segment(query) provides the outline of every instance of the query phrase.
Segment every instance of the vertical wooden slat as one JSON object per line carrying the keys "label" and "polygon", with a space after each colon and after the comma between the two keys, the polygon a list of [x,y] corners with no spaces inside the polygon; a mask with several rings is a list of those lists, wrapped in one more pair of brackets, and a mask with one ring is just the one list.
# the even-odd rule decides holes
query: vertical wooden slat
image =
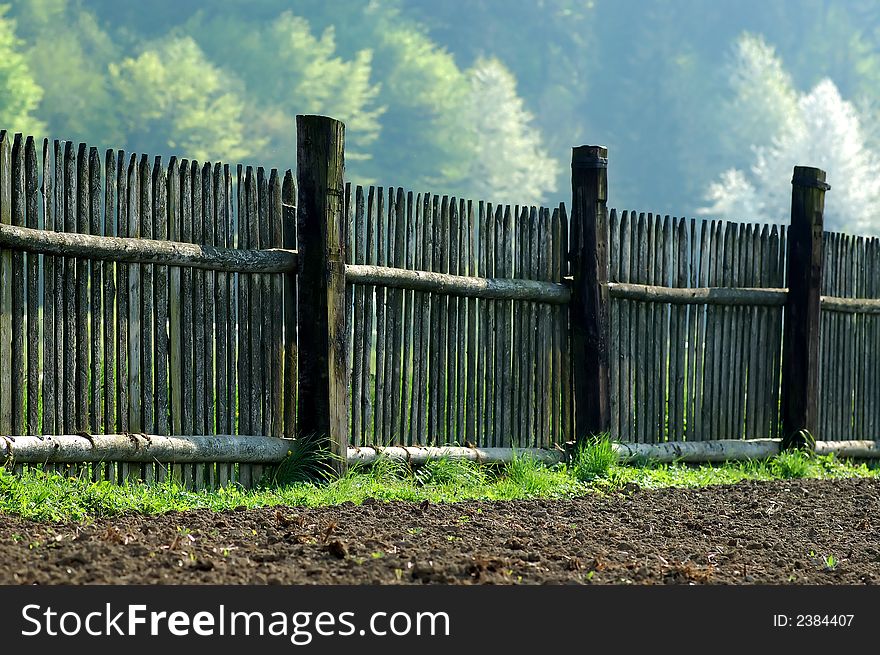
{"label": "vertical wooden slat", "polygon": [[[248,358],[250,367],[249,385],[246,391],[249,396],[251,434],[258,435],[263,434],[262,412],[263,408],[263,373],[265,369],[261,340],[263,310],[262,295],[262,275],[251,273],[248,277],[249,295],[248,304],[249,312],[244,320],[249,324]],[[248,242],[248,249],[260,249],[259,199],[258,179],[253,167],[247,166],[245,178],[245,201]],[[240,475],[248,485],[253,484],[253,465],[241,465]]]}
{"label": "vertical wooden slat", "polygon": [[[11,295],[11,357],[9,361],[11,369],[11,434],[16,435],[25,434],[26,422],[27,383],[25,341],[26,284],[25,263],[25,253],[16,249],[12,254]],[[11,172],[11,224],[18,226],[26,226],[25,166],[24,145],[21,134],[16,134],[12,145]]]}
{"label": "vertical wooden slat", "polygon": [[[130,431],[129,417],[130,404],[128,380],[129,368],[128,334],[129,328],[129,303],[128,264],[116,263],[117,281],[117,366],[116,370],[117,418],[118,429],[124,432]],[[125,163],[126,157],[124,151],[118,151],[116,169],[118,198],[116,216],[116,235],[122,237],[128,236],[128,188]]]}
{"label": "vertical wooden slat", "polygon": [[[403,376],[402,385],[401,442],[410,445],[416,444],[415,435],[416,416],[414,392],[416,376],[415,369],[415,349],[414,330],[416,318],[416,304],[421,305],[421,300],[414,291],[405,291],[404,296],[405,313],[403,319]],[[413,194],[410,190],[406,195],[405,222],[405,230],[406,252],[405,265],[407,269],[414,270],[417,256],[416,249],[417,241],[416,220],[417,208]]]}
{"label": "vertical wooden slat", "polygon": [[[562,331],[561,366],[562,406],[563,442],[567,442],[573,438],[573,408],[574,396],[571,372],[570,328],[570,317],[568,311],[563,311],[561,318],[563,327]],[[564,204],[560,203],[560,221],[561,241],[560,246],[562,254],[562,276],[567,277],[571,270],[570,261],[569,228],[568,216]]]}
{"label": "vertical wooden slat", "polygon": [[[411,324],[412,354],[411,410],[409,445],[416,445],[422,442],[422,400],[424,392],[424,362],[421,349],[423,337],[421,327],[425,293],[413,291],[410,297],[412,308]],[[415,197],[408,196],[408,266],[413,269],[422,269],[424,233],[424,224],[422,194],[418,192]]]}
{"label": "vertical wooden slat", "polygon": [[[116,285],[118,265],[113,262],[104,262],[104,429],[108,432],[113,432],[119,429],[117,409],[118,391],[117,387],[119,378],[116,368],[116,328],[117,324],[116,313]],[[116,163],[116,152],[108,149],[104,154],[104,222],[101,233],[106,236],[116,236],[118,228],[116,217],[116,186],[117,182]],[[106,477],[106,470],[101,472]]]}
{"label": "vertical wooden slat", "polygon": [[[488,308],[487,339],[488,345],[486,359],[486,401],[485,405],[486,429],[486,446],[497,446],[498,431],[496,427],[498,423],[497,399],[499,378],[497,366],[498,362],[497,301],[492,300],[487,302]],[[496,212],[495,207],[490,203],[486,203],[486,277],[497,277],[497,271],[496,240],[497,242]]]}
{"label": "vertical wooden slat", "polygon": [[[561,445],[564,441],[561,434],[561,394],[565,391],[560,388],[561,370],[561,345],[562,327],[560,326],[562,306],[553,306],[550,326],[551,334],[550,344],[552,361],[550,366],[551,370],[550,386],[551,402],[550,406],[551,426],[551,443]],[[562,262],[560,209],[556,206],[551,215],[551,281],[561,283],[563,279],[561,269]]]}
{"label": "vertical wooden slat", "polygon": [[[770,437],[770,419],[768,414],[769,404],[769,390],[767,384],[767,372],[769,365],[762,353],[757,362],[756,374],[757,382],[755,391],[757,402],[757,418],[759,429],[759,436],[763,438]],[[769,271],[769,226],[765,224],[760,233],[757,248],[754,255],[757,259],[757,271],[759,286],[768,287],[770,282]],[[758,327],[756,333],[758,343],[766,343],[768,336],[768,322],[771,310],[765,307],[761,307],[758,313]]]}
{"label": "vertical wooden slat", "polygon": [[[502,359],[501,374],[502,403],[501,410],[502,426],[499,444],[503,447],[508,447],[512,445],[512,436],[514,429],[516,402],[514,395],[515,389],[513,382],[512,361],[513,355],[513,318],[517,303],[513,301],[503,301],[498,304],[501,309],[503,320],[501,324],[503,338],[501,355]],[[501,226],[501,258],[502,274],[506,277],[513,277],[514,253],[514,242],[513,238],[514,224],[514,218],[511,214],[511,208],[508,204],[504,208]]]}
{"label": "vertical wooden slat", "polygon": [[[458,322],[457,329],[459,346],[457,361],[457,397],[455,401],[457,409],[458,440],[462,443],[467,443],[468,436],[466,416],[467,392],[471,382],[467,375],[467,325],[469,310],[469,299],[463,297],[458,299]],[[458,270],[460,275],[467,275],[470,244],[468,228],[468,203],[463,199],[459,199],[458,222],[458,239],[459,247],[457,253],[453,251],[453,256],[458,258]]]}
{"label": "vertical wooden slat", "polygon": [[[170,429],[172,434],[184,434],[183,409],[184,397],[183,393],[184,379],[183,366],[184,362],[183,339],[182,290],[182,268],[172,266],[169,271],[168,308],[169,340]],[[176,157],[170,157],[166,180],[167,216],[168,238],[173,241],[182,241],[181,171]],[[172,477],[176,474],[172,468]]]}
{"label": "vertical wooden slat", "polygon": [[[553,307],[545,303],[540,306],[541,324],[541,335],[542,397],[543,410],[542,415],[542,446],[549,448],[553,446],[552,417],[551,419],[552,405],[551,399],[552,391],[552,322],[551,322]],[[548,281],[553,281],[552,238],[551,216],[549,208],[543,208],[541,231],[542,268],[541,273],[541,279]]]}
{"label": "vertical wooden slat", "polygon": [[[231,333],[235,327],[229,323],[229,273],[217,272],[215,276],[213,301],[215,310],[214,338],[216,342],[215,377],[214,393],[216,401],[216,428],[218,434],[231,434],[230,408],[234,406],[234,387],[230,382],[230,377],[228,343],[231,339]],[[227,202],[225,178],[222,164],[215,163],[211,172],[212,193],[214,199],[212,216],[214,244],[223,248],[228,248],[228,221],[226,215]],[[221,487],[220,477],[224,477],[224,481],[228,480],[228,470],[225,464],[218,464],[216,484]],[[284,299],[280,293],[276,299],[276,311],[282,311]],[[282,211],[279,185],[278,191],[277,210],[278,214]],[[279,247],[283,247],[283,240],[279,240]],[[279,285],[282,279],[279,275]],[[281,221],[279,216],[279,230]]]}
{"label": "vertical wooden slat", "polygon": [[[420,351],[421,371],[419,389],[419,421],[418,444],[424,444],[429,443],[431,438],[433,408],[430,401],[433,382],[432,378],[433,372],[432,361],[433,355],[431,337],[431,293],[424,292],[421,296],[422,300],[421,304]],[[422,197],[422,229],[421,270],[429,271],[433,270],[433,215],[431,194],[425,192]]]}
{"label": "vertical wooden slat", "polygon": [[[457,388],[459,383],[458,376],[458,344],[459,338],[458,325],[459,297],[451,296],[446,299],[447,307],[447,373],[446,396],[447,433],[446,438],[447,443],[460,443],[457,420],[458,413]],[[449,247],[447,272],[454,275],[458,274],[460,244],[458,200],[453,196],[449,202],[448,226],[444,240],[448,239]]]}
{"label": "vertical wooden slat", "polygon": [[[12,352],[13,328],[12,288],[13,250],[3,248],[0,252],[0,361],[11,363],[7,366],[0,366],[0,433],[13,434]],[[6,130],[1,130],[0,135],[0,224],[12,224],[12,159],[10,137]],[[57,348],[58,353],[63,349]]]}
{"label": "vertical wooden slat", "polygon": [[[215,271],[204,270],[203,275],[204,313],[202,326],[204,343],[205,361],[205,426],[207,434],[217,434],[216,382],[215,371],[216,366],[214,336],[219,317],[215,313],[216,306],[215,289]],[[213,245],[217,242],[215,234],[217,227],[215,204],[216,200],[214,180],[211,163],[205,162],[201,172],[202,192],[203,241],[206,245]]]}
{"label": "vertical wooden slat", "polygon": [[[42,304],[43,336],[42,345],[43,349],[42,376],[43,410],[41,430],[42,434],[54,434],[56,429],[56,410],[55,325],[55,256],[43,255],[43,300]],[[42,151],[42,186],[43,230],[55,231],[55,208],[53,186],[51,154],[48,139],[44,139]],[[0,392],[0,406],[2,406],[2,392]],[[4,280],[0,280],[1,286]]]}
{"label": "vertical wooden slat", "polygon": [[[404,425],[406,416],[405,396],[403,392],[403,380],[409,376],[404,355],[403,328],[406,321],[404,291],[396,288],[391,298],[393,302],[392,314],[393,318],[392,334],[393,338],[393,359],[389,360],[391,368],[391,415],[390,436],[394,443],[401,444],[405,443]],[[393,266],[397,268],[405,268],[407,255],[405,195],[402,188],[398,188],[394,206],[394,237]]]}
{"label": "vertical wooden slat", "polygon": [[[154,273],[155,321],[155,362],[155,425],[158,434],[165,435],[169,434],[169,381],[168,368],[169,364],[168,309],[168,287],[169,281],[168,266],[156,265]],[[168,240],[167,189],[167,177],[160,158],[156,156],[151,178],[153,209],[153,238],[160,240]]]}
{"label": "vertical wooden slat", "polygon": [[[733,350],[735,311],[735,307],[722,307],[720,371],[721,375],[719,403],[721,431],[719,438],[734,438],[733,429],[734,400],[733,396],[736,390],[734,372]],[[736,231],[736,224],[728,221],[724,227],[724,241],[722,255],[722,285],[726,287],[734,287],[733,273]]]}
{"label": "vertical wooden slat", "polygon": [[[491,301],[481,299],[480,306],[479,338],[480,344],[477,363],[477,400],[478,406],[477,417],[478,423],[477,436],[480,446],[491,446],[489,425],[491,390],[489,382],[491,362],[489,357],[493,326],[490,309]],[[488,270],[489,259],[488,254],[491,241],[489,237],[488,218],[491,213],[491,206],[487,208],[486,203],[479,201],[478,209],[479,235],[479,243],[478,272],[481,277],[490,277]]]}
{"label": "vertical wooden slat", "polygon": [[[144,428],[143,418],[142,353],[142,328],[141,324],[142,308],[141,301],[142,291],[140,265],[134,264],[128,267],[128,304],[129,316],[128,347],[129,365],[128,369],[129,407],[129,427],[134,432],[142,432]],[[136,155],[131,154],[127,175],[128,227],[128,237],[140,237],[140,207],[139,180]]]}
{"label": "vertical wooden slat", "polygon": [[[289,274],[284,276],[284,429],[284,436],[289,438],[296,434],[295,424],[296,412],[296,388],[298,373],[297,339],[296,328],[298,318],[295,274]],[[284,248],[294,249],[296,245],[296,190],[292,174],[289,169],[285,173],[282,185],[282,227]]]}
{"label": "vertical wooden slat", "polygon": [[[203,328],[205,321],[205,305],[204,292],[205,272],[201,269],[193,269],[190,273],[192,283],[190,288],[192,308],[191,323],[185,327],[192,333],[193,358],[193,424],[194,434],[206,434],[207,412],[205,402],[207,363],[205,357],[205,337]],[[204,207],[202,197],[203,190],[201,165],[193,159],[190,163],[191,213],[191,242],[201,245],[204,241]],[[199,476],[199,467],[196,467],[195,477]]]}
{"label": "vertical wooden slat", "polygon": [[[30,251],[27,255],[27,345],[27,433],[32,435],[39,434],[39,385],[40,381],[39,354],[39,331],[38,298],[40,277],[39,255]],[[25,203],[27,228],[37,229],[39,225],[38,176],[36,151],[33,136],[26,139],[25,150]]]}
{"label": "vertical wooden slat", "polygon": [[[89,417],[89,401],[91,382],[89,378],[90,371],[89,364],[90,341],[89,336],[89,297],[88,293],[89,271],[89,263],[87,258],[76,258],[76,320],[75,324],[76,334],[76,422],[77,430],[88,431],[90,426]],[[88,214],[90,205],[89,192],[89,163],[86,144],[80,143],[78,147],[76,173],[77,177],[76,188],[76,232],[81,234],[88,233]]]}
{"label": "vertical wooden slat", "polygon": [[[440,311],[441,302],[445,299],[440,295],[432,293],[430,297],[430,313],[428,317],[428,327],[424,329],[426,334],[430,335],[429,396],[429,427],[428,443],[432,445],[442,443],[441,430],[441,410],[442,394],[440,390],[440,370],[443,365],[442,358],[445,351],[441,341],[440,325],[446,325]],[[435,195],[430,198],[431,205],[428,224],[431,228],[430,247],[431,245],[430,271],[442,271],[440,248],[442,239],[442,222],[439,196]]]}
{"label": "vertical wooden slat", "polygon": [[[610,351],[609,360],[611,364],[610,370],[611,382],[610,394],[611,408],[611,437],[617,439],[621,431],[621,403],[622,399],[620,378],[622,371],[622,358],[620,353],[621,315],[621,302],[617,300],[611,300],[609,314],[611,339],[609,345]],[[609,282],[620,282],[621,249],[620,228],[618,214],[616,209],[611,209],[609,219]]]}
{"label": "vertical wooden slat", "polygon": [[[272,419],[271,412],[272,366],[271,345],[272,347],[271,278],[269,274],[259,275],[261,299],[261,310],[259,316],[261,336],[260,341],[261,362],[263,362],[262,383],[260,402],[262,409],[262,425],[261,434],[270,435]],[[269,247],[270,236],[269,217],[268,181],[262,166],[257,169],[256,184],[258,211],[256,215],[258,222],[258,244],[260,249]]]}
{"label": "vertical wooden slat", "polygon": [[[732,317],[731,328],[731,392],[730,396],[731,406],[731,424],[730,439],[743,439],[743,415],[744,387],[743,364],[744,360],[743,349],[743,329],[745,307],[732,307],[731,312]],[[745,225],[740,223],[732,227],[733,239],[731,250],[732,267],[731,272],[731,285],[736,288],[745,286],[742,274],[743,244],[745,237]]]}
{"label": "vertical wooden slat", "polygon": [[[770,360],[772,365],[771,408],[772,406],[773,436],[780,437],[781,424],[780,401],[783,316],[784,309],[776,307],[773,312],[772,340],[769,345],[772,349]],[[775,245],[775,257],[773,261],[773,284],[778,288],[786,287],[786,278],[788,226],[782,224],[779,229],[779,237]]]}
{"label": "vertical wooden slat", "polygon": [[[142,398],[143,430],[149,434],[155,434],[155,422],[154,403],[156,392],[154,385],[153,357],[156,349],[154,344],[155,328],[155,309],[153,283],[155,265],[141,264],[140,269],[141,297],[140,315],[141,348],[140,352],[142,368]],[[147,155],[142,155],[139,168],[138,192],[139,200],[140,237],[144,239],[153,239],[152,172]]]}
{"label": "vertical wooden slat", "polygon": [[[90,378],[88,404],[88,412],[90,419],[87,424],[92,432],[102,431],[104,424],[102,405],[103,369],[102,328],[102,296],[101,292],[102,262],[95,260],[88,263],[89,274],[86,278],[89,311],[86,321],[90,321],[91,334],[88,340],[90,351]],[[88,234],[101,234],[101,173],[100,158],[96,148],[90,148],[87,169],[87,205],[84,209]],[[82,148],[82,156],[85,157],[85,148]]]}
{"label": "vertical wooden slat", "polygon": [[[376,396],[375,378],[373,374],[374,354],[374,313],[376,293],[375,286],[366,286],[364,292],[363,354],[364,360],[363,365],[364,389],[361,405],[364,427],[364,444],[379,444],[375,437],[379,434],[376,428],[374,409],[374,400]],[[375,218],[376,204],[376,191],[374,186],[368,188],[365,220],[366,242],[365,263],[374,264],[378,263],[377,254],[377,222]]]}
{"label": "vertical wooden slat", "polygon": [[[438,293],[433,296],[432,304],[437,307],[436,320],[436,328],[438,333],[437,372],[437,381],[438,445],[444,445],[449,443],[449,429],[448,422],[449,412],[447,376],[448,372],[449,337],[448,324],[448,296]],[[439,216],[435,215],[435,253],[434,270],[444,273],[449,273],[449,250],[450,200],[448,196],[444,195],[441,200]]]}
{"label": "vertical wooden slat", "polygon": [[[528,413],[527,386],[524,379],[524,371],[528,368],[527,353],[524,342],[527,337],[528,302],[518,302],[515,307],[513,319],[513,350],[516,354],[512,361],[512,376],[514,383],[515,401],[511,439],[516,447],[521,447],[527,440],[525,425]],[[515,236],[515,250],[514,275],[518,278],[525,279],[527,268],[526,263],[528,255],[527,233],[528,207],[515,206],[513,214],[513,228]]]}
{"label": "vertical wooden slat", "polygon": [[[384,443],[399,443],[401,363],[401,324],[403,309],[402,289],[390,288],[386,290],[386,319],[387,325],[386,340],[385,377],[386,382],[385,401],[386,412],[384,432]],[[388,188],[388,265],[402,269],[405,257],[404,228],[403,222],[405,214],[403,205],[403,189]]]}
{"label": "vertical wooden slat", "polygon": [[[618,342],[619,364],[620,370],[618,376],[619,382],[618,401],[620,405],[617,433],[614,438],[620,441],[632,440],[633,414],[633,391],[631,338],[632,324],[631,320],[634,304],[628,300],[618,300],[620,321],[616,336]],[[621,213],[619,227],[619,261],[617,272],[619,281],[625,283],[630,281],[632,230],[632,224],[629,211],[625,210]]]}
{"label": "vertical wooden slat", "polygon": [[[669,335],[669,320],[670,306],[666,302],[657,305],[655,316],[655,323],[659,337],[659,356],[657,364],[657,377],[659,386],[658,397],[657,435],[656,440],[661,442],[668,439],[668,377],[670,340]],[[657,219],[657,281],[664,286],[670,286],[669,274],[671,258],[671,243],[670,218],[668,214],[661,218],[658,214]]]}
{"label": "vertical wooden slat", "polygon": [[[386,334],[386,304],[387,288],[383,286],[377,286],[374,291],[375,295],[376,330],[375,356],[374,440],[377,445],[385,445],[386,406],[385,401],[386,382],[385,378]],[[384,190],[381,186],[376,188],[376,196],[375,213],[373,217],[376,231],[377,264],[381,266],[387,266],[387,228],[384,201]]]}
{"label": "vertical wooden slat", "polygon": [[[238,435],[253,435],[251,403],[250,318],[250,286],[247,274],[237,274],[238,299],[237,306],[237,318],[238,332],[237,349],[238,397]],[[237,166],[237,208],[236,212],[237,226],[237,235],[236,248],[247,249],[249,245],[247,201],[245,195],[246,179],[241,165]]]}
{"label": "vertical wooden slat", "polygon": [[[364,386],[364,341],[362,337],[364,326],[365,286],[359,284],[354,287],[353,316],[354,325],[353,336],[352,387],[352,438],[354,447],[363,445],[363,401],[362,397],[368,387]],[[353,241],[353,249],[349,254],[354,264],[365,264],[364,253],[366,246],[366,226],[364,222],[364,206],[363,189],[359,184],[355,189],[354,216],[353,221],[355,234]]]}
{"label": "vertical wooden slat", "polygon": [[[476,445],[478,432],[476,424],[477,398],[477,364],[478,302],[476,298],[469,298],[467,310],[467,360],[466,364],[467,396],[464,405],[467,443]],[[463,222],[467,243],[467,276],[477,276],[476,261],[477,236],[475,226],[472,200],[468,200],[466,206],[466,213]]]}
{"label": "vertical wooden slat", "polygon": [[[65,388],[65,434],[70,430],[86,430],[87,426],[82,424],[81,420],[85,413],[86,384],[87,372],[84,376],[81,368],[83,361],[80,352],[88,346],[81,344],[79,325],[80,316],[78,312],[81,293],[77,278],[80,271],[79,262],[72,258],[66,258],[64,272],[65,282],[64,371],[63,376]],[[73,143],[65,143],[64,163],[64,197],[65,231],[70,232],[80,232],[77,208],[78,204],[77,190],[83,177],[82,170],[78,176],[78,156]]]}
{"label": "vertical wooden slat", "polygon": [[[271,413],[272,417],[270,435],[277,437],[283,436],[282,425],[282,360],[284,344],[283,339],[282,307],[283,303],[283,276],[279,274],[271,275],[272,338],[271,351],[272,385],[271,396]],[[269,198],[270,248],[283,248],[283,223],[282,190],[277,170],[272,168],[269,181]],[[218,334],[217,350],[218,384],[218,398],[220,387],[221,347]],[[220,203],[220,196],[215,194],[215,202]],[[222,314],[218,306],[218,321]],[[217,283],[219,284],[219,273]]]}

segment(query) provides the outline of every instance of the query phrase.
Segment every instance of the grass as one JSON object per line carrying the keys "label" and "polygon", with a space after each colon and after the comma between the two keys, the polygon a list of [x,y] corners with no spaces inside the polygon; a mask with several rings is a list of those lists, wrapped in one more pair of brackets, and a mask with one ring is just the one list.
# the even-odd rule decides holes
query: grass
{"label": "grass", "polygon": [[347,502],[361,503],[369,497],[380,501],[441,502],[543,498],[567,498],[589,494],[607,494],[633,483],[648,489],[672,486],[691,487],[734,483],[744,480],[772,480],[802,478],[878,477],[880,469],[841,460],[832,455],[817,456],[802,452],[785,453],[769,460],[707,465],[641,463],[636,466],[620,466],[610,454],[609,444],[600,440],[587,446],[566,463],[546,466],[527,454],[517,454],[506,467],[486,467],[466,460],[436,459],[413,471],[405,463],[385,459],[368,468],[357,464],[339,479],[305,479],[302,470],[326,474],[314,461],[295,453],[266,487],[247,491],[235,486],[214,491],[188,491],[172,480],[157,485],[97,483],[31,469],[18,478],[0,468],[0,512],[42,521],[86,521],[128,513],[152,514],[200,508],[223,510],[281,505],[298,506],[325,506]]}

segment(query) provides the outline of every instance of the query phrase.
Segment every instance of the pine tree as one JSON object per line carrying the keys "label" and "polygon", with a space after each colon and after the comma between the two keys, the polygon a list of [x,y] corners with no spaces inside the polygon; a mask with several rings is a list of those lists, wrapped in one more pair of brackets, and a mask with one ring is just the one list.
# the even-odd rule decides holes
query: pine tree
{"label": "pine tree", "polygon": [[528,205],[541,203],[549,193],[554,191],[559,164],[548,155],[542,145],[540,134],[534,125],[534,117],[525,109],[523,100],[516,94],[516,80],[498,59],[479,59],[469,72],[470,92],[465,112],[466,122],[472,131],[475,155],[471,162],[468,178],[471,195],[479,199]]}

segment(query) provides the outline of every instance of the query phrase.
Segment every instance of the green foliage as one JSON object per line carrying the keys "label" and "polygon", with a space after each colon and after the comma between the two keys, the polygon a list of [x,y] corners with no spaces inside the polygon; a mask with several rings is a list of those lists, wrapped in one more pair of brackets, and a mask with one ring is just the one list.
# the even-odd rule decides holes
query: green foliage
{"label": "green foliage", "polygon": [[165,39],[147,48],[136,58],[126,58],[119,64],[109,64],[110,76],[119,98],[119,107],[129,149],[147,153],[158,147],[171,149],[181,156],[203,161],[218,160],[236,161],[250,156],[261,142],[245,132],[243,91],[235,80],[210,62],[194,40],[188,37]]}
{"label": "green foliage", "polygon": [[784,479],[790,479],[803,478],[808,476],[811,470],[811,458],[808,452],[797,450],[791,451],[783,451],[771,460],[769,466],[773,474]]}
{"label": "green foliage", "polygon": [[476,486],[485,484],[488,478],[486,469],[478,463],[469,460],[444,457],[430,460],[423,466],[417,469],[414,474],[417,481],[423,485],[439,485]]}
{"label": "green foliage", "polygon": [[22,34],[27,43],[27,62],[37,83],[44,91],[34,97],[38,100],[37,116],[47,124],[51,137],[87,141],[94,145],[121,145],[122,133],[119,123],[119,118],[107,66],[121,55],[120,47],[101,26],[97,17],[77,4],[66,0],[28,0],[16,4],[15,8]]}
{"label": "green foliage", "polygon": [[247,121],[254,135],[263,144],[252,153],[261,163],[290,166],[295,156],[296,114],[320,114],[332,116],[346,123],[346,162],[349,169],[360,170],[360,162],[369,159],[371,147],[378,137],[384,108],[378,104],[380,86],[371,82],[372,51],[366,47],[347,60],[337,53],[335,29],[331,26],[316,36],[308,20],[285,11],[268,21],[243,20],[238,16],[199,13],[185,28],[205,49],[212,61],[236,76],[247,92]]}
{"label": "green foliage", "polygon": [[581,481],[590,481],[599,477],[606,477],[609,472],[617,463],[617,455],[608,436],[593,440],[579,447],[574,454],[571,464],[571,471],[575,478]]}
{"label": "green foliage", "polygon": [[35,80],[22,49],[24,42],[16,36],[16,22],[6,16],[9,9],[9,5],[0,5],[0,126],[11,132],[22,132],[26,134],[41,134],[46,126],[34,117],[34,113],[44,92]]}

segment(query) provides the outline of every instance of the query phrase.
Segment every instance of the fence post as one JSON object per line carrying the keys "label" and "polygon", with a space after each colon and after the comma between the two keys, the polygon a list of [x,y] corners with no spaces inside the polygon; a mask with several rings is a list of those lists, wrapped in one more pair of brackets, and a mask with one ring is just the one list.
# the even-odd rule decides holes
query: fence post
{"label": "fence post", "polygon": [[600,146],[580,146],[572,149],[572,209],[570,254],[573,284],[570,306],[572,363],[574,369],[575,439],[579,441],[608,432],[610,428],[610,377],[609,372],[607,272],[607,148]]}
{"label": "fence post", "polygon": [[820,297],[824,254],[823,247],[823,217],[825,192],[831,187],[825,182],[826,172],[817,168],[796,166],[793,173],[792,184],[791,223],[788,236],[787,265],[788,296],[784,309],[784,323],[781,392],[782,448],[813,448],[817,434],[819,363]]}
{"label": "fence post", "polygon": [[344,148],[344,123],[327,117],[298,115],[297,120],[297,246],[299,261],[298,286],[298,330],[299,346],[297,432],[300,436],[317,438],[316,447],[326,448],[331,453],[333,469],[341,475],[347,468],[348,422],[348,394],[346,308],[345,303],[345,227],[343,206]]}

